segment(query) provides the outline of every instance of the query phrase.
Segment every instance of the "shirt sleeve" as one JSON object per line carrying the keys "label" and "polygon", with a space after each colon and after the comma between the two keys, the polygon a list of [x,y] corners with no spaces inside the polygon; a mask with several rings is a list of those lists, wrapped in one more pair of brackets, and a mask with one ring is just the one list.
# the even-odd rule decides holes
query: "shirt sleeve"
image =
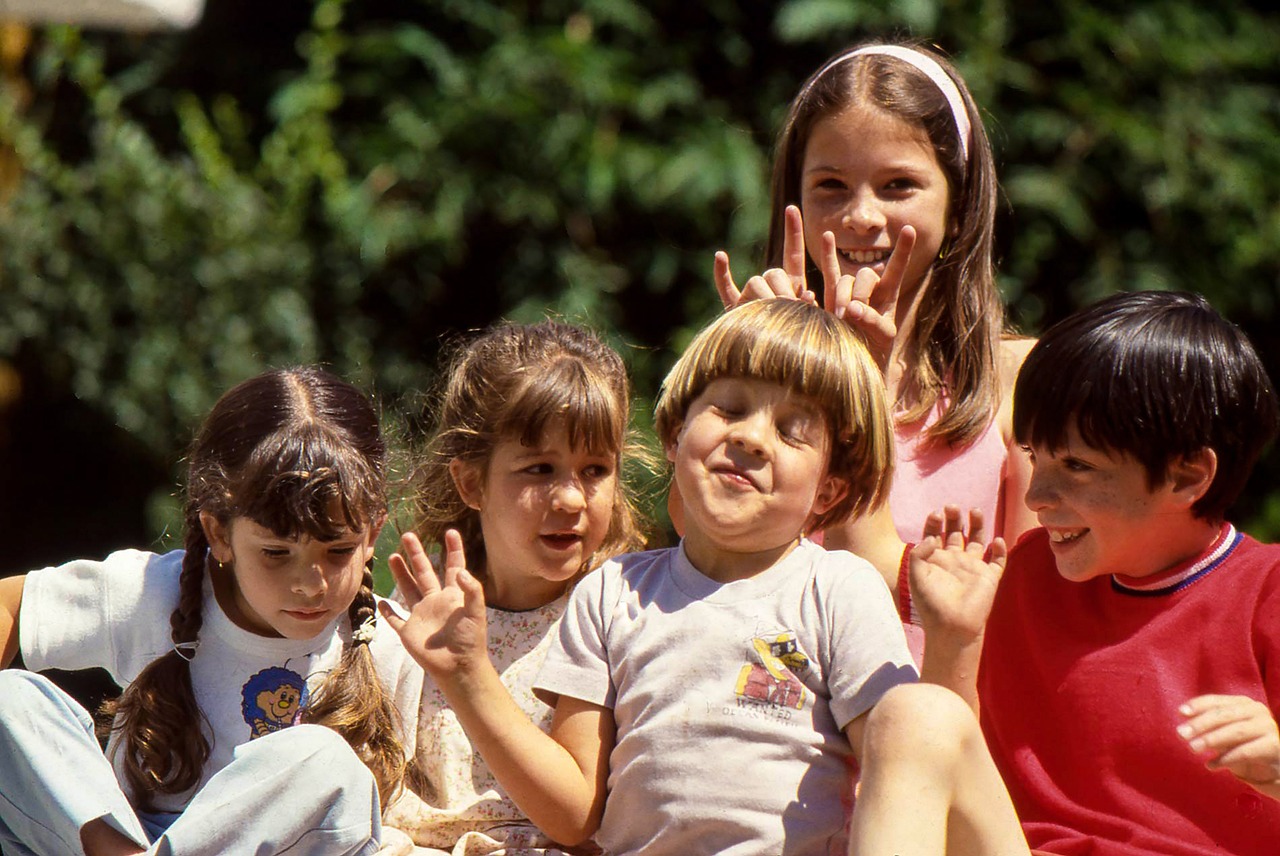
{"label": "shirt sleeve", "polygon": [[177,599],[183,552],[179,550],[162,556],[132,550],[115,552],[102,561],[78,560],[27,574],[19,616],[19,640],[25,664],[30,670],[104,668],[120,686],[127,686],[147,664],[170,649],[169,618]]}
{"label": "shirt sleeve", "polygon": [[616,688],[613,683],[608,656],[607,625],[606,619],[616,601],[621,569],[616,562],[609,562],[579,582],[571,596],[556,637],[552,642],[534,684],[533,693],[545,703],[554,707],[556,698],[563,695],[612,709],[616,699]]}
{"label": "shirt sleeve", "polygon": [[827,564],[818,578],[820,610],[829,646],[827,669],[832,714],[840,728],[870,710],[885,692],[899,684],[918,681],[918,675],[891,592],[876,571],[865,561],[842,551],[831,551],[824,559]]}

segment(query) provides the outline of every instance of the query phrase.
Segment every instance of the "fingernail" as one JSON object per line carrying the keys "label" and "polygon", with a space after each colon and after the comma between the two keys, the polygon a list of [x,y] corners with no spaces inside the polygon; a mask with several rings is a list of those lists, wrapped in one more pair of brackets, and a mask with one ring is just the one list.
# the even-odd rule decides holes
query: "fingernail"
{"label": "fingernail", "polygon": [[1189,737],[1192,733],[1192,727],[1188,724],[1180,724],[1176,729],[1178,734],[1185,739]]}

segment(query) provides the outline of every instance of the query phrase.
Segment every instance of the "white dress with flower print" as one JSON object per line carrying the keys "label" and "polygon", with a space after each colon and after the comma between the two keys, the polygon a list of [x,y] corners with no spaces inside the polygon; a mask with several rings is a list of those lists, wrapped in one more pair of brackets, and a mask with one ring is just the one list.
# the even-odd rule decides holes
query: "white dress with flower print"
{"label": "white dress with flower print", "polygon": [[[421,794],[406,789],[384,815],[384,825],[405,831],[417,846],[416,853],[446,853],[458,856],[598,853],[598,849],[559,848],[529,821],[499,786],[484,761],[475,750],[437,686],[429,678],[424,682],[418,724],[417,764],[426,781]],[[544,731],[549,729],[553,709],[535,698],[531,689],[567,604],[568,594],[536,610],[516,612],[487,608],[489,656],[502,681],[519,707]]]}

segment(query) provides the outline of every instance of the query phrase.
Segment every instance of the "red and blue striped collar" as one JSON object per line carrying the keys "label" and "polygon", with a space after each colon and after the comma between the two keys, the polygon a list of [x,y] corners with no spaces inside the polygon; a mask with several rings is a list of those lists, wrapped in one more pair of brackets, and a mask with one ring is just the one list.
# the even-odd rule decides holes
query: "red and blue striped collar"
{"label": "red and blue striped collar", "polygon": [[1159,574],[1159,579],[1148,582],[1122,582],[1116,574],[1111,576],[1111,586],[1115,591],[1132,596],[1151,597],[1166,595],[1188,587],[1220,566],[1239,544],[1243,537],[1231,523],[1224,523],[1218,537],[1205,553],[1180,570]]}

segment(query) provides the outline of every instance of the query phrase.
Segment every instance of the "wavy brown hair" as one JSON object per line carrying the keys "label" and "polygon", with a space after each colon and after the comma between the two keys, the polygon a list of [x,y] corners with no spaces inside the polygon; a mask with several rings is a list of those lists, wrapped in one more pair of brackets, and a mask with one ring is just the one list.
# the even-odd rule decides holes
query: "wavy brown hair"
{"label": "wavy brown hair", "polygon": [[967,160],[947,98],[925,74],[907,62],[888,55],[870,54],[838,60],[873,42],[836,53],[807,80],[791,104],[776,142],[771,187],[770,229],[766,249],[766,266],[776,267],[782,264],[785,207],[800,204],[803,161],[811,132],[818,121],[851,108],[870,106],[924,130],[950,186],[949,238],[933,268],[907,348],[914,355],[898,404],[906,407],[899,420],[909,424],[924,418],[945,394],[946,410],[928,432],[930,439],[961,448],[977,440],[1000,407],[999,348],[1002,337],[1014,334],[1007,327],[1004,305],[996,286],[993,258],[994,222],[998,192],[994,159],[980,113],[962,77],[944,55],[918,44],[902,45],[934,59],[955,84],[963,100],[971,127]]}
{"label": "wavy brown hair", "polygon": [[[151,809],[156,795],[181,793],[196,785],[211,750],[202,728],[206,721],[193,693],[189,660],[178,652],[198,642],[202,621],[203,580],[212,559],[200,515],[207,512],[227,527],[237,518],[247,518],[283,537],[305,536],[325,542],[379,523],[386,515],[386,451],[376,410],[364,393],[322,369],[302,367],[265,372],[238,385],[221,396],[203,423],[189,452],[184,505],[184,546],[179,601],[169,620],[175,649],[149,664],[106,711],[115,718],[110,728],[119,733],[125,776],[141,809]],[[373,772],[385,805],[404,777],[407,761],[398,737],[398,714],[377,675],[368,644],[346,642],[340,662],[321,685],[303,714],[304,721],[325,725],[341,734]],[[362,584],[348,611],[351,629],[376,616],[371,570],[366,569]]]}
{"label": "wavy brown hair", "polygon": [[460,531],[470,568],[482,577],[486,556],[479,514],[464,502],[449,471],[454,459],[478,466],[483,475],[496,445],[511,438],[532,447],[553,423],[563,424],[573,447],[614,458],[618,476],[610,523],[602,546],[584,563],[583,572],[609,557],[644,547],[644,525],[625,484],[623,465],[632,460],[648,463],[648,456],[629,431],[631,386],[620,355],[591,332],[576,326],[550,320],[535,324],[501,323],[454,347],[437,408],[435,428],[413,476],[418,514],[414,529],[425,544],[439,543],[448,528]]}

